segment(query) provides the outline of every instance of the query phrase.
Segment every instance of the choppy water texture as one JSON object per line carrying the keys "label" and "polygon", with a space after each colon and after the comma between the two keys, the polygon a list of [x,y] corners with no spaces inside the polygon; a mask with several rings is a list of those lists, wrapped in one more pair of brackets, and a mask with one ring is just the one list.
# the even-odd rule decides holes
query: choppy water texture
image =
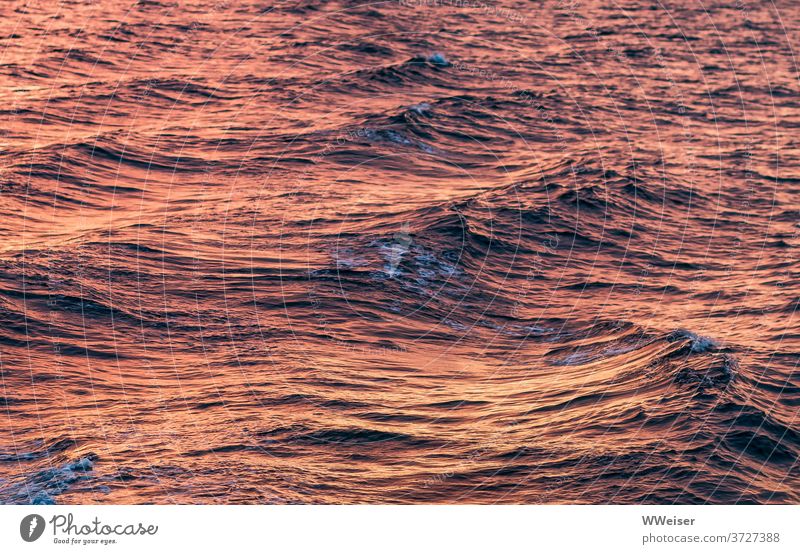
{"label": "choppy water texture", "polygon": [[504,2],[487,6],[457,2],[90,1],[0,2],[0,502],[18,503],[800,503],[798,260],[800,209],[800,100],[795,59],[800,11],[793,2]]}

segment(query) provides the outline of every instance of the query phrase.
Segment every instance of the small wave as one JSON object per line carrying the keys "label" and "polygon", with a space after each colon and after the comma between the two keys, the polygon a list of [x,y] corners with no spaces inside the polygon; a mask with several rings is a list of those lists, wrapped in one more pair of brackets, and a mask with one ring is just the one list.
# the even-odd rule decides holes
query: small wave
{"label": "small wave", "polygon": [[36,472],[31,476],[13,479],[10,485],[0,491],[0,497],[13,499],[15,503],[27,503],[37,505],[49,505],[56,504],[58,496],[68,491],[71,487],[80,482],[90,480],[98,456],[90,454],[84,457],[65,463],[60,466],[44,469]]}
{"label": "small wave", "polygon": [[688,341],[690,351],[694,353],[701,353],[715,351],[720,348],[718,344],[714,339],[700,335],[684,329],[680,329],[673,332],[668,336],[668,340],[673,341]]}

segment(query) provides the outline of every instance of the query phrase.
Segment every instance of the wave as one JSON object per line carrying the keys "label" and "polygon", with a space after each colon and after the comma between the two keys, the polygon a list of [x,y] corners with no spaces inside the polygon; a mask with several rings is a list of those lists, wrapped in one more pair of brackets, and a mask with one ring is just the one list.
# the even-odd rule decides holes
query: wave
{"label": "wave", "polygon": [[[513,2],[483,14],[450,6],[313,2],[268,6],[218,3],[203,14],[151,0],[96,15],[92,3],[76,3],[56,20],[48,7],[0,5],[0,16],[15,27],[5,38],[0,141],[0,405],[11,417],[0,442],[0,501],[11,503],[797,503],[799,442],[796,420],[798,402],[797,261],[796,97],[791,49],[773,39],[767,76],[745,28],[724,10],[714,16],[715,32],[737,45],[726,50],[695,17],[681,17],[681,34],[649,10],[630,10],[631,25],[621,26],[614,10],[586,8],[586,19],[544,6],[537,13],[555,36],[519,29]],[[781,31],[766,18],[757,27],[777,37]],[[682,36],[691,37],[693,64],[687,64]]]}

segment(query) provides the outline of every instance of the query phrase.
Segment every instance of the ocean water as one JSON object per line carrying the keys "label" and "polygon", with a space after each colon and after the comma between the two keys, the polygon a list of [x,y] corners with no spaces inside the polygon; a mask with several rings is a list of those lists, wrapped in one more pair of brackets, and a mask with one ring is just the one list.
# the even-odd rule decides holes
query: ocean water
{"label": "ocean water", "polygon": [[796,58],[800,10],[793,2],[622,2],[294,1],[12,0],[0,7],[0,503],[800,503],[800,337],[797,312],[800,234],[800,99]]}

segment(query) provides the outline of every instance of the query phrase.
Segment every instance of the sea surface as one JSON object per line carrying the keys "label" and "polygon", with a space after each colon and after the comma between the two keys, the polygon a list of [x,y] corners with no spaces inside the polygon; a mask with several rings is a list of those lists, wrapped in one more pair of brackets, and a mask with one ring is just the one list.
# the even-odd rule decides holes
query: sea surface
{"label": "sea surface", "polygon": [[796,50],[800,36],[800,6],[790,1],[391,1],[10,0],[0,3],[0,503],[118,503],[800,503],[800,279],[800,94]]}

